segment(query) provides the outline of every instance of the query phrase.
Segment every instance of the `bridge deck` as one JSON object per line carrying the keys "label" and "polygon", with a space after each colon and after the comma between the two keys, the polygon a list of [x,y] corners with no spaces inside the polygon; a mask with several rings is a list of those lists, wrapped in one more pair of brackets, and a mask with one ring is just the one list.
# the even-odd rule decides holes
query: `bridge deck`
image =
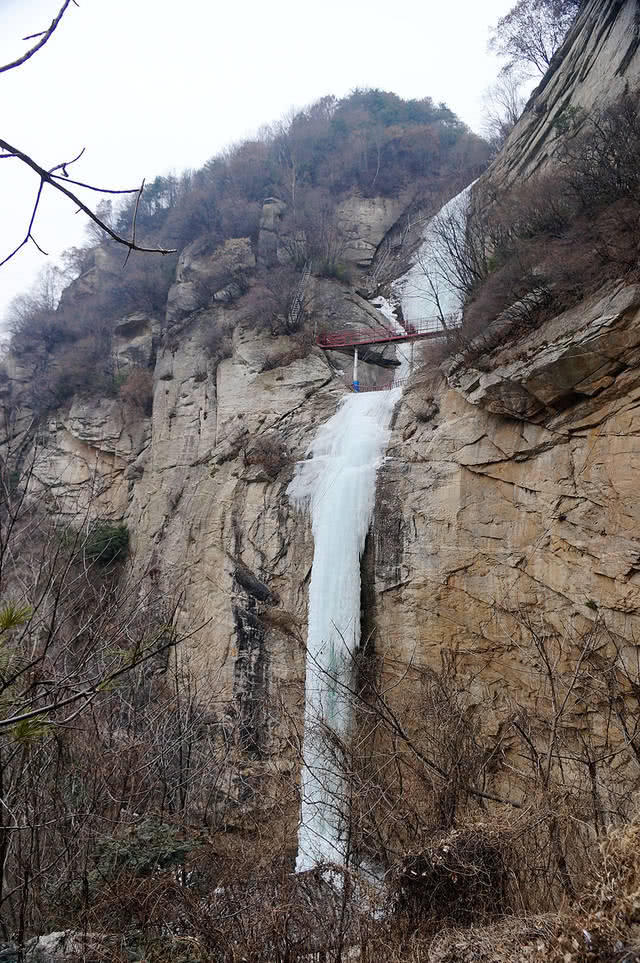
{"label": "bridge deck", "polygon": [[326,349],[345,347],[352,347],[386,343],[403,342],[421,339],[443,337],[447,335],[439,318],[431,318],[408,322],[403,322],[404,330],[398,330],[382,327],[369,329],[365,328],[347,329],[320,334],[316,340],[317,345]]}

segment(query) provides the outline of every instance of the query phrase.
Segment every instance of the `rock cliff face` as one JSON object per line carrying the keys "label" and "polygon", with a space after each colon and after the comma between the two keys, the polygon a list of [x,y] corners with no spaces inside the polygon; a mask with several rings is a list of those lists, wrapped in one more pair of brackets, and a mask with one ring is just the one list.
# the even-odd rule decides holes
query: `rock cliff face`
{"label": "rock cliff face", "polygon": [[375,534],[377,630],[381,643],[408,658],[415,649],[426,662],[438,667],[443,649],[464,651],[464,661],[474,678],[475,700],[508,708],[512,695],[534,701],[518,640],[523,624],[531,619],[577,639],[598,621],[633,651],[640,631],[640,499],[638,494],[640,370],[640,290],[613,284],[579,307],[553,320],[510,347],[486,352],[473,369],[452,358],[442,370],[431,367],[405,395],[379,485],[380,507]]}
{"label": "rock cliff face", "polygon": [[[268,707],[275,702],[297,715],[302,705],[307,584],[312,560],[312,541],[307,521],[294,512],[285,493],[297,459],[302,459],[319,425],[333,414],[351,379],[352,354],[313,348],[312,330],[318,326],[381,325],[385,318],[350,285],[328,278],[304,276],[303,329],[295,335],[273,335],[269,325],[243,320],[237,297],[251,286],[257,257],[262,265],[284,263],[289,255],[279,232],[283,203],[269,199],[265,202],[256,254],[248,238],[235,238],[212,250],[206,238],[189,245],[180,256],[163,321],[135,313],[115,322],[112,341],[115,370],[125,376],[132,367],[153,367],[153,399],[150,414],[120,396],[98,399],[79,396],[35,428],[28,392],[36,377],[34,364],[24,366],[13,361],[10,376],[15,417],[3,440],[3,449],[22,447],[24,462],[35,456],[31,492],[45,495],[52,510],[69,519],[97,516],[126,521],[131,536],[131,571],[145,597],[180,601],[180,623],[191,635],[185,656],[207,682],[200,695],[233,719],[237,743],[255,764],[277,742],[278,714]],[[345,256],[357,274],[359,265],[367,267],[403,208],[403,202],[354,197],[340,206],[339,224]],[[395,352],[386,350],[363,352],[360,377],[363,384],[390,381]],[[100,255],[96,266],[65,293],[67,305],[76,303],[111,276],[110,258]],[[230,340],[221,357],[210,337],[219,330]]]}
{"label": "rock cliff face", "polygon": [[640,8],[636,0],[587,0],[561,48],[557,52],[546,75],[533,93],[522,116],[511,133],[506,145],[490,171],[495,183],[503,184],[527,177],[552,165],[561,150],[567,128],[575,121],[616,100],[626,88],[636,89],[640,81]]}
{"label": "rock cliff face", "polygon": [[[540,671],[523,641],[533,630],[567,639],[567,649],[595,631],[612,640],[628,666],[635,664],[640,625],[640,574],[639,497],[637,485],[640,383],[640,290],[621,281],[608,283],[576,307],[504,346],[504,322],[493,320],[463,356],[455,354],[442,363],[424,347],[426,366],[399,404],[387,461],[379,475],[377,511],[367,566],[374,580],[375,636],[382,651],[441,669],[445,657],[454,654],[470,703],[494,715],[496,736],[516,705],[536,706]],[[507,184],[552,164],[562,142],[557,117],[567,108],[603,105],[639,82],[638,29],[639,10],[637,2],[594,2],[589,1],[489,174],[494,185]],[[575,718],[576,731],[590,722]]]}
{"label": "rock cliff face", "polygon": [[[540,612],[559,631],[584,632],[598,619],[630,649],[640,636],[640,504],[636,472],[640,464],[640,290],[613,283],[574,310],[552,320],[511,347],[479,350],[472,366],[455,357],[442,366],[430,362],[399,404],[387,461],[381,471],[369,564],[373,573],[376,644],[437,664],[443,649],[460,649],[473,678],[474,698],[507,711],[510,693],[530,686],[517,649],[519,619]],[[262,707],[269,696],[298,712],[302,695],[307,586],[313,550],[308,520],[295,514],[285,494],[295,460],[302,458],[317,428],[334,412],[349,380],[350,358],[256,328],[239,317],[234,302],[255,262],[274,266],[287,258],[279,231],[283,202],[266,200],[256,253],[246,237],[233,239],[214,251],[198,240],[182,253],[163,321],[136,314],[117,322],[114,342],[119,368],[155,361],[152,416],[133,415],[123,400],[75,401],[39,430],[35,475],[62,514],[86,510],[126,521],[131,531],[133,570],[161,596],[180,597],[182,623],[194,630],[190,656],[213,674],[211,697],[233,698],[242,747],[256,760],[275,742],[279,723]],[[493,175],[506,180],[524,176],[551,161],[557,145],[555,119],[570,106],[589,107],[639,80],[638,11],[636,0],[590,0],[494,168]],[[366,271],[404,209],[398,201],[354,198],[341,205],[339,221],[347,260]],[[379,324],[378,312],[349,287],[329,279],[309,279],[308,325]],[[212,326],[233,328],[232,355],[216,364],[208,347]],[[9,433],[13,444],[31,444],[29,408],[25,403]],[[379,364],[394,361],[389,352],[361,370],[363,381],[389,381]],[[14,365],[12,374],[18,395],[33,374]],[[76,295],[96,279],[77,282]]]}

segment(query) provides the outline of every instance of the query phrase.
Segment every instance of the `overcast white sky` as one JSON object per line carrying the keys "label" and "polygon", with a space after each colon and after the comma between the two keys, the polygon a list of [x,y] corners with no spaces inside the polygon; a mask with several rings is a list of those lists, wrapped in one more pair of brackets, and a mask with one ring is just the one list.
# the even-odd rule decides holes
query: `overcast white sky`
{"label": "overcast white sky", "polygon": [[[71,6],[50,42],[27,64],[1,75],[0,136],[47,167],[69,158],[86,146],[86,153],[75,169],[77,178],[110,187],[132,187],[159,174],[198,166],[226,145],[253,133],[261,126],[330,92],[340,97],[356,86],[389,89],[404,97],[430,97],[444,101],[475,130],[480,129],[483,91],[494,79],[500,66],[487,51],[487,30],[515,0],[326,0],[304,3],[299,0],[228,0],[221,4],[197,0],[78,0],[80,7]],[[35,176],[12,159],[0,161],[0,260],[24,235],[37,185]],[[14,59],[28,46],[20,38],[47,27],[63,0],[0,0],[0,64]],[[52,257],[83,240],[83,222],[68,204],[48,193],[38,216],[36,238]],[[12,296],[26,290],[47,261],[30,246],[0,270],[0,318]]]}

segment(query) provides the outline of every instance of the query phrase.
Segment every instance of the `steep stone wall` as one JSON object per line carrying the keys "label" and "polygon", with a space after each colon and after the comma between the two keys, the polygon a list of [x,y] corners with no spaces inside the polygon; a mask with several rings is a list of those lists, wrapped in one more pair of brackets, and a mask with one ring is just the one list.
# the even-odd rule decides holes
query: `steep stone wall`
{"label": "steep stone wall", "polygon": [[578,116],[587,116],[617,99],[627,87],[633,91],[640,83],[640,6],[637,0],[587,0],[565,42],[557,52],[546,75],[533,93],[522,116],[511,133],[502,151],[485,176],[500,186],[549,168],[562,148],[567,127]]}
{"label": "steep stone wall", "polygon": [[[441,362],[424,347],[426,367],[400,403],[386,463],[379,476],[376,514],[368,564],[376,589],[375,639],[380,651],[439,668],[445,655],[454,653],[465,678],[470,704],[494,713],[496,733],[517,704],[535,706],[539,676],[523,640],[532,624],[576,644],[596,628],[614,642],[631,667],[640,633],[640,504],[637,485],[640,383],[640,290],[621,281],[609,283],[576,307],[504,346],[504,320],[488,320],[482,335],[463,353]],[[591,113],[640,83],[640,5],[634,0],[588,0],[496,161],[474,190],[479,198],[488,179],[499,189],[553,165],[563,144],[563,118]]]}
{"label": "steep stone wall", "polygon": [[[610,285],[579,307],[551,321],[510,347],[485,351],[474,370],[453,357],[445,367],[430,366],[404,396],[379,482],[373,543],[376,608],[376,643],[381,653],[441,670],[444,657],[455,655],[470,710],[482,708],[485,718],[493,718],[495,737],[518,706],[536,707],[539,703],[540,665],[526,640],[532,629],[564,640],[565,660],[557,672],[568,672],[584,638],[598,631],[602,656],[611,644],[634,674],[640,618],[640,288]],[[576,732],[593,724],[588,718],[575,718]]]}
{"label": "steep stone wall", "polygon": [[[295,336],[271,334],[270,325],[244,321],[238,295],[251,284],[256,261],[248,238],[232,239],[213,251],[204,238],[182,251],[163,322],[138,312],[113,322],[113,370],[124,375],[134,366],[153,366],[153,398],[150,416],[117,394],[110,398],[78,397],[40,422],[28,404],[36,367],[13,364],[5,401],[18,418],[1,439],[3,452],[22,444],[25,464],[35,454],[31,494],[44,495],[52,510],[72,521],[99,516],[125,521],[130,531],[130,570],[142,596],[168,609],[179,600],[179,626],[190,635],[182,653],[200,679],[199,696],[223,723],[255,773],[277,744],[288,717],[300,717],[303,705],[305,622],[312,547],[308,520],[292,511],[286,492],[297,459],[302,459],[319,425],[333,414],[351,378],[351,354],[321,351],[312,345],[313,331],[321,327],[379,326],[385,319],[349,285],[329,278],[309,277],[305,291],[302,332]],[[340,225],[353,259],[368,262],[402,206],[400,202],[355,198],[341,206]],[[275,262],[284,256],[278,240],[282,202],[266,201],[257,256]],[[112,282],[113,264],[107,255],[97,258],[98,265],[64,295],[69,310],[99,284]],[[390,380],[385,367],[395,363],[393,350],[375,352],[359,369],[362,384]],[[233,332],[227,357],[220,358],[214,331]],[[240,780],[233,791],[240,800],[246,796],[247,780]]]}

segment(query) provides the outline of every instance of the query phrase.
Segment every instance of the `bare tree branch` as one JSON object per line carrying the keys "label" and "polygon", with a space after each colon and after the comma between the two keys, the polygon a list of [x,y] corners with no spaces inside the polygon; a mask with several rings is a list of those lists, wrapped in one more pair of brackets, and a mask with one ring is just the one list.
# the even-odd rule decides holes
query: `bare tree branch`
{"label": "bare tree branch", "polygon": [[517,0],[513,7],[500,19],[490,32],[489,48],[493,50],[500,56],[507,58],[507,69],[518,67],[528,69],[532,68],[543,75],[548,68],[555,52],[560,46],[577,15],[580,5],[580,0]]}
{"label": "bare tree branch", "polygon": [[14,61],[0,67],[0,73],[13,69],[21,65],[31,58],[34,54],[44,46],[50,38],[60,22],[71,2],[78,6],[76,0],[65,0],[58,13],[51,23],[48,29],[40,33],[32,34],[22,39],[26,40],[33,39],[39,36],[41,39],[31,48],[20,57]]}
{"label": "bare tree branch", "polygon": [[[142,252],[166,254],[175,253],[177,249],[167,249],[141,246],[135,242],[135,218],[133,236],[130,240],[118,234],[111,228],[76,195],[60,182],[60,176],[52,172],[59,170],[63,171],[81,155],[77,157],[72,161],[60,163],[48,171],[38,164],[28,155],[0,138],[0,150],[7,152],[1,156],[11,156],[16,158],[34,171],[40,177],[40,184],[26,235],[13,251],[0,262],[0,267],[16,255],[21,248],[31,241],[41,250],[34,238],[32,232],[44,185],[48,184],[54,189],[66,196],[110,237],[116,242],[128,248],[130,252],[134,250]],[[136,211],[144,185],[144,181],[139,190],[133,189],[122,191],[105,191],[109,193],[137,193],[138,197],[136,205]],[[89,188],[95,190],[99,188]]]}
{"label": "bare tree branch", "polygon": [[[137,219],[140,200],[145,186],[145,179],[143,179],[137,195],[132,224],[132,244],[135,245],[136,231]],[[123,268],[127,264],[131,251],[130,247],[123,264]]]}
{"label": "bare tree branch", "polygon": [[[88,207],[80,198],[60,181],[102,194],[128,194],[137,193],[136,208],[137,212],[144,185],[139,189],[118,190],[98,187],[69,177],[68,168],[84,154],[84,148],[71,161],[64,161],[47,170],[40,166],[28,155],[0,139],[0,159],[16,159],[32,169],[41,178],[26,233],[21,242],[5,257],[0,262],[0,267],[7,263],[26,245],[31,241],[41,253],[46,254],[34,236],[33,229],[45,183],[68,198],[96,224],[110,238],[128,249],[127,260],[132,250],[144,252],[165,254],[175,253],[175,249],[145,247],[136,243],[135,234],[136,221],[135,214],[131,241],[117,233],[101,218]],[[0,67],[0,73],[18,67],[24,63],[43,47],[56,29],[70,4],[78,5],[76,0],[65,0],[47,30],[31,34],[22,39],[28,40],[39,38],[37,43],[19,58]]]}
{"label": "bare tree branch", "polygon": [[58,700],[54,699],[49,703],[37,708],[4,718],[0,720],[0,730],[34,718],[46,720],[47,724],[56,724],[55,720],[50,718],[50,714],[68,705],[72,705],[80,700],[84,700],[83,706],[87,703],[101,691],[117,679],[170,648],[178,644],[178,638],[176,637],[153,648],[151,650],[110,674],[68,697]]}

